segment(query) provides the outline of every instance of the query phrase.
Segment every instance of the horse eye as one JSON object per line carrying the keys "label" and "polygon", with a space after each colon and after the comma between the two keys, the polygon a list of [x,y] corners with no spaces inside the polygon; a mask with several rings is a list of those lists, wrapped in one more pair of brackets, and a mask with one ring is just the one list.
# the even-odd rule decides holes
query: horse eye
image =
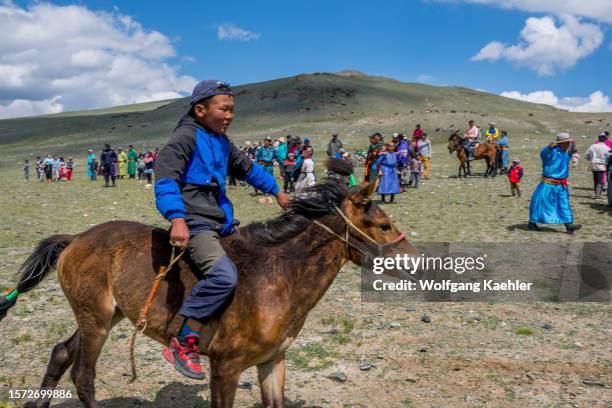
{"label": "horse eye", "polygon": [[389,224],[382,224],[381,223],[380,228],[383,232],[387,232],[390,231],[391,227]]}

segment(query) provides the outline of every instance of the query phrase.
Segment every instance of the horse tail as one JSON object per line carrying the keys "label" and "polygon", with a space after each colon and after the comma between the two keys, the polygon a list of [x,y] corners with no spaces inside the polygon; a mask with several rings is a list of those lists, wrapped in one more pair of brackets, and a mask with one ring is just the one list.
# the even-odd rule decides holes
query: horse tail
{"label": "horse tail", "polygon": [[12,290],[5,296],[0,297],[0,321],[6,316],[8,310],[16,304],[18,295],[29,291],[35,287],[55,268],[58,259],[61,253],[72,241],[75,236],[64,234],[62,235],[53,235],[40,241],[34,252],[28,257],[21,267],[18,273],[20,277],[16,288]]}

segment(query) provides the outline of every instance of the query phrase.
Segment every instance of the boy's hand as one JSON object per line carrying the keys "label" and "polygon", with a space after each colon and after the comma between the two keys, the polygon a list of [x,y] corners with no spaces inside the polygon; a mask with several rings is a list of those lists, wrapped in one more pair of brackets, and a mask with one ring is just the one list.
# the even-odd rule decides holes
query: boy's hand
{"label": "boy's hand", "polygon": [[172,245],[178,246],[182,248],[187,248],[189,240],[189,230],[187,226],[184,218],[176,218],[171,220],[172,225],[170,233],[170,241]]}
{"label": "boy's hand", "polygon": [[291,200],[290,196],[287,194],[283,192],[279,192],[276,196],[277,203],[286,211],[288,207]]}

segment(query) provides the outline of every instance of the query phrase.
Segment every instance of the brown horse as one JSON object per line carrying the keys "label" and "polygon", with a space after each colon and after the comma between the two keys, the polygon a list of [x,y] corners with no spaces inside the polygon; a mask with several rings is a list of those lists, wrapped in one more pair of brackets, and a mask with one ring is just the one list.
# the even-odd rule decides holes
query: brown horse
{"label": "brown horse", "polygon": [[[497,156],[500,149],[497,144],[489,143],[480,143],[474,148],[473,155],[473,160],[479,160],[484,159],[487,167],[484,174],[484,178],[490,176],[495,177],[497,173]],[[464,177],[471,176],[470,162],[466,150],[466,140],[455,131],[449,138],[449,142],[448,146],[449,154],[455,151],[460,162],[458,174],[458,177],[461,177],[462,169]]]}
{"label": "brown horse", "polygon": [[[238,284],[231,302],[222,315],[205,325],[202,339],[210,364],[211,407],[232,407],[240,374],[250,366],[257,366],[263,403],[267,407],[282,407],[284,398],[285,352],[299,334],[309,312],[322,297],[344,265],[350,260],[359,266],[363,261],[362,255],[390,245],[393,253],[416,254],[416,249],[406,241],[384,212],[369,199],[376,189],[375,182],[349,188],[337,181],[330,180],[309,188],[306,194],[291,203],[289,211],[272,220],[250,224],[235,234],[222,239],[222,245],[235,263],[239,272]],[[130,221],[113,221],[96,226],[78,235],[56,235],[43,240],[23,265],[18,290],[24,292],[34,287],[56,266],[59,282],[76,318],[78,329],[71,337],[55,346],[41,388],[53,389],[67,369],[72,366],[71,375],[79,398],[86,407],[96,407],[94,384],[96,361],[112,327],[126,316],[133,324],[137,321],[159,266],[167,264],[170,256],[169,233],[165,230]],[[183,257],[162,281],[153,303],[144,334],[164,345],[175,335],[182,318],[176,314],[197,279],[190,266],[190,260]],[[32,406],[48,407],[50,399],[39,399]]]}

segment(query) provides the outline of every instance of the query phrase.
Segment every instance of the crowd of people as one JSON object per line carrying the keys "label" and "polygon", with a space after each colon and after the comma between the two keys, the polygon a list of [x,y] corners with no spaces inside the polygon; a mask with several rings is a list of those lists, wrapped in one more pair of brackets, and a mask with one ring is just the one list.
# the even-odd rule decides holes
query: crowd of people
{"label": "crowd of people", "polygon": [[105,187],[116,187],[116,179],[124,179],[147,180],[146,188],[152,187],[154,169],[157,158],[159,154],[159,149],[138,152],[132,145],[128,146],[127,154],[120,146],[116,151],[112,148],[110,143],[106,143],[98,159],[93,149],[88,150],[87,162],[88,176],[91,181],[97,180],[97,176],[100,175],[104,177]]}
{"label": "crowd of people", "polygon": [[365,159],[364,180],[370,182],[380,178],[378,193],[381,197],[381,202],[386,203],[389,196],[389,203],[393,203],[395,195],[405,191],[410,187],[418,189],[421,180],[428,180],[430,176],[433,148],[426,132],[422,129],[421,125],[417,124],[410,139],[402,133],[393,133],[391,140],[385,143],[383,134],[377,132],[370,136],[370,142]]}
{"label": "crowd of people", "polygon": [[[53,156],[50,153],[46,158],[42,159],[40,156],[36,157],[35,169],[37,174],[37,180],[41,182],[57,182],[64,181],[68,182],[72,181],[75,164],[72,158],[69,157],[66,161],[63,157]],[[27,158],[24,162],[23,172],[25,181],[29,181],[30,177],[30,164]]]}
{"label": "crowd of people", "polygon": [[[283,180],[283,192],[298,194],[303,189],[316,183],[315,168],[315,163],[313,159],[313,148],[310,143],[310,138],[288,135],[284,137],[280,137],[273,140],[270,136],[260,141],[246,141],[244,146],[239,146],[239,150],[243,151],[252,161],[261,165],[267,173],[274,176],[274,168],[278,166],[279,178]],[[236,179],[230,178],[229,186],[236,186]],[[341,144],[336,135],[331,138]],[[259,191],[255,190],[253,194],[257,195]],[[332,152],[335,156],[337,148]],[[246,185],[243,181],[240,185]]]}
{"label": "crowd of people", "polygon": [[[378,178],[380,182],[377,193],[381,196],[381,203],[393,203],[395,195],[405,192],[408,187],[418,189],[423,180],[428,180],[431,172],[432,144],[421,125],[417,124],[410,139],[403,133],[393,133],[389,141],[385,143],[383,134],[377,132],[369,137],[370,144],[365,155],[364,181],[372,181]],[[269,136],[260,141],[248,142],[238,147],[253,161],[261,165],[267,173],[273,175],[278,168],[278,177],[282,182],[284,192],[299,194],[301,190],[316,183],[314,153],[310,137],[288,136],[273,139]],[[116,186],[116,179],[146,180],[146,188],[152,187],[155,164],[160,150],[138,151],[131,144],[126,151],[119,146],[115,151],[108,142],[98,157],[93,149],[88,151],[87,162],[88,178],[93,181],[102,176],[105,182],[104,186]],[[507,174],[512,196],[521,197],[520,184],[525,173],[518,156],[509,161],[509,145],[507,131],[498,129],[492,122],[484,132],[471,119],[463,135],[469,159],[473,159],[473,149],[479,142],[494,143],[500,145],[498,161],[499,174]],[[594,198],[601,199],[612,176],[612,141],[608,132],[604,131],[584,154],[593,174]],[[37,157],[35,165],[37,180],[51,182],[72,181],[75,164],[71,156],[67,159],[49,154],[46,158]],[[327,144],[326,157],[342,158],[354,162],[355,155],[346,151],[338,135],[334,133]],[[567,150],[572,167],[576,168],[581,157],[576,147],[576,142],[572,141]],[[25,159],[23,171],[25,181],[30,179],[30,163]],[[230,177],[227,185],[235,187],[247,184]],[[608,204],[612,206],[612,193],[608,188]],[[352,176],[351,184],[357,184]],[[259,194],[256,189],[252,195]]]}

